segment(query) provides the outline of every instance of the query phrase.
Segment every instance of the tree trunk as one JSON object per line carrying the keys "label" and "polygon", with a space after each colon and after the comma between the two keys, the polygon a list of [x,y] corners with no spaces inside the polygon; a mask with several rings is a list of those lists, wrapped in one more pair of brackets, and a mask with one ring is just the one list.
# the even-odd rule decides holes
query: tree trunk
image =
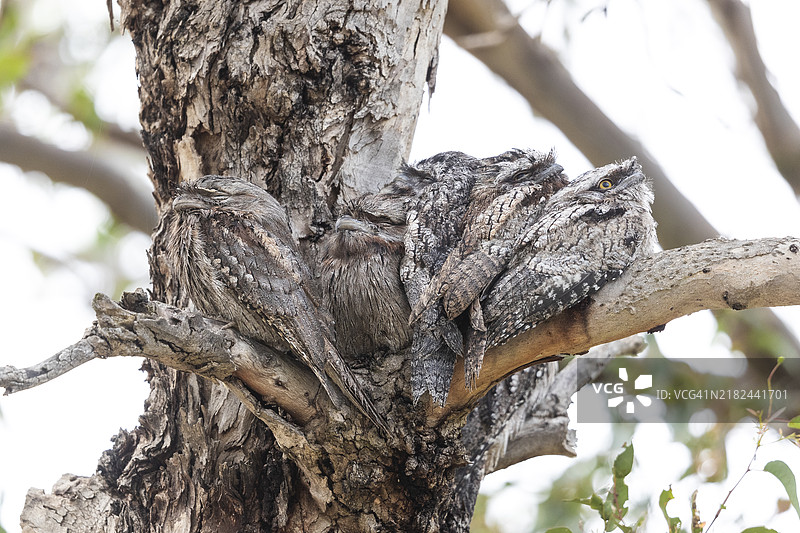
{"label": "tree trunk", "polygon": [[[345,2],[202,2],[125,2],[123,20],[135,43],[141,88],[143,137],[151,159],[153,182],[159,207],[170,201],[176,184],[206,174],[235,175],[261,185],[287,207],[294,233],[306,246],[331,226],[334,205],[382,186],[407,155],[423,91],[441,33],[444,5],[404,4],[395,9]],[[223,387],[157,367],[151,368],[154,391],[141,431],[122,437],[103,463],[106,481],[126,495],[123,511],[133,530],[230,531],[351,531],[427,529],[427,517],[413,526],[417,493],[413,480],[403,480],[404,461],[382,443],[321,428],[309,441],[314,450],[295,453],[279,448],[269,430],[257,420]],[[153,264],[154,297],[174,304],[163,273]],[[166,468],[153,469],[154,460]]]}

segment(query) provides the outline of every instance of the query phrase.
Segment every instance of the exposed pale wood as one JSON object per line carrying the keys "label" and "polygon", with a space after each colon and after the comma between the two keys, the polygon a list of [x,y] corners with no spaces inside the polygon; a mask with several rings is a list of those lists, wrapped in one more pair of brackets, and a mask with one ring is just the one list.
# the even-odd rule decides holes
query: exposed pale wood
{"label": "exposed pale wood", "polygon": [[[678,317],[704,309],[746,309],[758,307],[796,305],[800,302],[800,238],[789,237],[781,239],[766,239],[747,241],[716,239],[694,245],[662,252],[636,263],[618,280],[607,285],[593,297],[589,305],[572,309],[543,323],[493,350],[488,351],[475,389],[469,392],[454,380],[446,407],[434,414],[437,420],[477,400],[493,385],[511,373],[539,359],[561,353],[580,353],[592,347],[654,328]],[[464,370],[460,361],[456,366],[455,376]]]}

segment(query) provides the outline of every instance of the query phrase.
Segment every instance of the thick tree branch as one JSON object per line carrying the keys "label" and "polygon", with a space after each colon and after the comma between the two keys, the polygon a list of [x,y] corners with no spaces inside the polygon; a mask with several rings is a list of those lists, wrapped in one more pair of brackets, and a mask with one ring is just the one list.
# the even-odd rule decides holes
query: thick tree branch
{"label": "thick tree branch", "polygon": [[41,171],[53,180],[86,189],[108,205],[111,210],[119,220],[140,231],[150,234],[157,223],[157,217],[152,199],[143,188],[135,187],[130,177],[99,157],[83,152],[75,152],[63,150],[34,138],[22,135],[9,126],[0,124],[0,160],[18,166],[25,171]]}
{"label": "thick tree branch", "polygon": [[800,129],[784,105],[777,91],[769,81],[766,67],[760,55],[749,7],[739,0],[707,0],[712,12],[723,31],[732,49],[736,59],[736,75],[750,90],[756,103],[755,122],[778,169],[793,189],[796,195],[800,195]]}
{"label": "thick tree branch", "polygon": [[[558,354],[583,352],[594,346],[652,329],[678,317],[706,309],[742,309],[800,304],[800,238],[789,237],[745,241],[718,239],[660,253],[636,262],[619,279],[603,288],[585,306],[573,308],[516,337],[504,345],[488,351],[476,388],[470,392],[457,380],[453,381],[446,406],[442,409],[434,409],[433,419],[442,418],[470,407],[493,386],[505,377],[539,360]],[[456,363],[455,376],[463,373],[463,360]]]}

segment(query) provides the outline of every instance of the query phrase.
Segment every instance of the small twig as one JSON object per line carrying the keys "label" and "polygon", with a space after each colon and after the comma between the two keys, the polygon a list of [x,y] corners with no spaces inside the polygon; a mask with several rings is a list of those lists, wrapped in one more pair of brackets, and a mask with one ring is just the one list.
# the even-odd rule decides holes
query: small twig
{"label": "small twig", "polygon": [[21,369],[11,366],[0,367],[0,387],[5,389],[4,396],[24,390],[46,383],[95,358],[102,357],[96,348],[96,343],[101,341],[95,337],[89,336],[62,350],[53,356],[35,365]]}
{"label": "small twig", "polygon": [[[763,439],[769,428],[769,424],[777,418],[785,408],[781,408],[778,412],[772,413],[773,401],[771,394],[765,418],[762,412],[753,413],[758,419],[758,437],[752,458],[744,472],[727,494],[713,518],[704,533],[708,533],[716,520],[720,515],[728,500],[747,474],[751,471]],[[775,373],[784,360],[779,359],[770,373],[767,379],[767,389],[772,392],[772,379]]]}
{"label": "small twig", "polygon": [[758,438],[753,455],[744,472],[730,490],[724,499],[713,518],[704,532],[709,533],[716,520],[720,515],[730,497],[748,473],[752,470],[752,466],[756,458],[758,450],[761,446],[761,442],[768,428],[768,427],[765,423],[759,427]]}
{"label": "small twig", "polygon": [[115,29],[113,15],[113,9],[112,0],[107,0],[107,8],[109,16],[110,28],[111,32],[114,32]]}

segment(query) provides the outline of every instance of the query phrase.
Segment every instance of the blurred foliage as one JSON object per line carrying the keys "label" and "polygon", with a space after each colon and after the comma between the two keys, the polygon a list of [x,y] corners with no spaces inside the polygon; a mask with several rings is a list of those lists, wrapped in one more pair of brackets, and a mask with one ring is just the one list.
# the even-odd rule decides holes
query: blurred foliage
{"label": "blurred foliage", "polygon": [[44,95],[59,112],[65,113],[95,135],[102,135],[109,127],[116,128],[116,124],[108,124],[98,112],[90,79],[100,57],[115,39],[130,40],[127,36],[108,31],[108,19],[89,20],[82,18],[62,17],[61,24],[51,24],[45,30],[35,29],[34,17],[37,3],[17,0],[4,0],[0,5],[0,99],[7,88],[14,88],[17,94],[27,90],[34,90]]}
{"label": "blurred foliage", "polygon": [[[26,116],[27,112],[18,110],[20,95],[26,92],[37,92],[52,106],[49,110],[41,109],[42,119],[60,125],[78,123],[89,132],[93,141],[106,140],[105,133],[109,130],[119,131],[119,127],[103,120],[97,110],[91,79],[97,68],[97,61],[114,39],[130,39],[109,31],[107,17],[95,21],[82,17],[71,17],[62,12],[51,13],[52,19],[42,23],[37,18],[37,9],[41,9],[41,1],[3,0],[0,4],[0,119],[14,124],[20,115]],[[117,298],[122,292],[146,281],[130,278],[122,264],[120,243],[130,234],[130,228],[114,220],[112,212],[97,228],[94,239],[80,249],[52,252],[27,244],[34,262],[45,276],[67,271],[85,282],[89,299],[99,289]],[[64,186],[37,179],[33,175],[29,181],[51,191],[56,196]]]}
{"label": "blurred foliage", "polygon": [[612,485],[605,493],[605,497],[596,492],[587,498],[573,500],[573,502],[588,506],[599,514],[605,525],[605,531],[613,531],[618,529],[624,533],[632,533],[638,529],[645,520],[644,516],[640,517],[633,525],[627,525],[624,520],[629,511],[627,504],[629,500],[629,489],[624,479],[631,473],[633,467],[634,453],[633,444],[624,444],[622,452],[615,458],[612,468]]}
{"label": "blurred foliage", "polygon": [[3,7],[0,13],[0,91],[20,80],[27,72],[30,64],[30,51],[33,39],[29,37],[22,37],[20,30],[20,13],[14,3]]}
{"label": "blurred foliage", "polygon": [[[605,455],[600,455],[586,460],[577,460],[567,468],[564,472],[551,486],[544,499],[540,500],[535,525],[533,531],[544,531],[547,527],[557,524],[576,531],[581,530],[581,525],[585,518],[581,506],[574,503],[583,495],[593,493],[593,478],[611,476],[610,457]],[[625,442],[629,442],[635,429],[636,424],[617,424],[610,449],[615,449]],[[639,509],[644,509],[644,503],[637,501],[634,505]]]}
{"label": "blurred foliage", "polygon": [[[611,473],[612,481],[609,488],[591,492],[590,496],[571,500],[571,503],[578,503],[590,508],[599,515],[604,524],[604,532],[618,531],[625,533],[634,533],[642,528],[647,518],[646,510],[630,513],[635,519],[624,520],[629,514],[629,488],[625,479],[633,470],[634,462],[634,446],[625,444],[613,462]],[[659,494],[658,505],[666,524],[668,533],[703,533],[706,523],[702,521],[696,504],[697,490],[691,495],[691,522],[688,530],[683,527],[683,522],[680,517],[672,516],[667,509],[669,502],[675,499],[670,486]],[[765,466],[764,471],[771,473],[781,482],[789,497],[790,502],[800,516],[800,505],[798,505],[795,475],[783,461],[775,460]],[[746,471],[730,491],[720,506],[719,510],[705,531],[709,531],[717,517],[726,510],[725,503],[751,469],[753,462],[752,460]],[[547,529],[545,533],[570,533],[584,530],[580,525],[574,528],[562,526]],[[763,526],[746,528],[742,533],[778,533]],[[758,429],[759,438],[756,447],[756,453],[762,444],[762,439],[768,430],[768,424],[759,424]]]}
{"label": "blurred foliage", "polygon": [[502,530],[498,527],[494,525],[489,525],[486,521],[486,514],[489,497],[483,494],[479,494],[476,503],[470,527],[470,533],[502,533]]}
{"label": "blurred foliage", "polygon": [[96,109],[94,99],[86,86],[80,83],[76,83],[72,88],[68,96],[67,103],[65,110],[71,114],[74,118],[82,123],[95,134],[100,133],[104,128],[104,122],[99,116]]}

